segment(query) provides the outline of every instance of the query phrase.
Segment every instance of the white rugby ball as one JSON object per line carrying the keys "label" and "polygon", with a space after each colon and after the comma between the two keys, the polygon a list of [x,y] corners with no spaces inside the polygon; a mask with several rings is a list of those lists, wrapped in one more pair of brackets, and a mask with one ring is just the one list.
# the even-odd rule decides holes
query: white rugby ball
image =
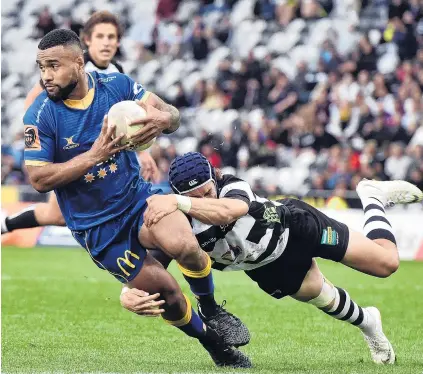
{"label": "white rugby ball", "polygon": [[116,136],[122,133],[125,134],[121,142],[122,145],[129,144],[131,145],[129,150],[136,151],[142,151],[148,148],[155,142],[156,138],[152,139],[148,144],[134,144],[127,138],[144,126],[143,124],[130,126],[129,124],[135,120],[143,118],[146,116],[146,111],[134,101],[122,101],[113,105],[108,112],[108,125],[116,125]]}

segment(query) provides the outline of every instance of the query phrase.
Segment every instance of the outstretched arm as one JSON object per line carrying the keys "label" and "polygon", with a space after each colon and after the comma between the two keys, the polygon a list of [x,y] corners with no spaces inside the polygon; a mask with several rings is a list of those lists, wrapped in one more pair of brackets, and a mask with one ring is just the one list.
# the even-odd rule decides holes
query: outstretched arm
{"label": "outstretched arm", "polygon": [[147,199],[148,207],[144,215],[145,222],[148,227],[156,223],[165,216],[173,212],[178,209],[192,217],[204,223],[212,225],[223,225],[230,224],[248,213],[249,205],[244,201],[238,199],[228,198],[213,199],[211,198],[194,198],[178,195],[155,195]]}

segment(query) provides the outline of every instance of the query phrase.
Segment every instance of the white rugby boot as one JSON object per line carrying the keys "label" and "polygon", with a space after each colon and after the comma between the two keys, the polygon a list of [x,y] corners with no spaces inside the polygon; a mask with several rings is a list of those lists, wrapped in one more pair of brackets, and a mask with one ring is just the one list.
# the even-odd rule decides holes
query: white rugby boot
{"label": "white rugby boot", "polygon": [[395,204],[409,204],[419,202],[423,200],[423,193],[419,188],[412,184],[403,180],[387,181],[377,181],[364,179],[358,183],[356,190],[362,202],[370,198],[375,198],[381,202],[386,207],[392,206]]}
{"label": "white rugby boot", "polygon": [[394,364],[396,360],[395,352],[391,344],[383,332],[382,327],[381,315],[378,309],[374,307],[363,308],[363,310],[367,315],[368,320],[365,327],[360,328],[362,332],[370,350],[372,359],[376,364]]}

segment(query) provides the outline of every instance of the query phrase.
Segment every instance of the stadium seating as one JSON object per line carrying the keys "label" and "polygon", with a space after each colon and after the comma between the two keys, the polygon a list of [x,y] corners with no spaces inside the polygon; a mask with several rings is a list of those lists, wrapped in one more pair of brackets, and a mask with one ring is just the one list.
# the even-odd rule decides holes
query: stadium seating
{"label": "stadium seating", "polygon": [[[401,124],[408,136],[384,140],[408,143],[415,131],[423,122],[423,104],[416,99],[415,105],[420,107],[410,109],[411,92],[407,94],[408,105],[398,98],[398,91],[403,82],[397,77],[404,70],[404,51],[397,41],[384,36],[392,9],[388,5],[388,1],[371,1],[361,10],[357,0],[334,0],[329,14],[322,13],[312,18],[303,17],[301,1],[295,15],[288,25],[280,25],[275,14],[270,21],[258,10],[259,0],[207,1],[207,7],[198,1],[182,1],[172,19],[160,20],[156,17],[157,0],[97,0],[90,2],[62,0],[9,0],[2,5],[2,115],[2,144],[12,144],[21,127],[23,98],[39,77],[34,61],[39,38],[36,28],[40,6],[48,6],[58,25],[70,18],[84,22],[93,10],[105,9],[121,15],[121,21],[128,26],[121,42],[122,60],[125,71],[151,90],[172,102],[177,102],[181,90],[189,105],[181,109],[184,125],[173,137],[178,152],[200,148],[202,129],[214,139],[214,151],[220,153],[221,135],[225,130],[231,130],[239,138],[244,139],[236,164],[241,172],[246,167],[239,162],[244,156],[247,168],[254,167],[254,159],[246,138],[240,129],[243,122],[249,122],[252,130],[258,131],[261,150],[271,154],[272,161],[260,162],[261,168],[253,168],[245,174],[251,180],[272,180],[271,175],[278,174],[278,188],[287,193],[313,188],[312,181],[315,171],[316,149],[300,146],[301,150],[289,165],[280,156],[285,154],[282,147],[296,147],[291,140],[313,134],[314,122],[292,129],[292,124],[302,107],[319,96],[322,90],[328,94],[322,107],[327,116],[324,126],[344,148],[353,145],[353,151],[359,156],[367,142],[365,124],[361,122],[355,133],[348,133],[343,129],[335,131],[336,126],[331,122],[335,113],[339,113],[343,127],[349,122],[352,107],[356,106],[356,98],[351,98],[343,111],[338,89],[351,71],[356,85],[358,69],[370,66],[361,64],[354,55],[361,52],[362,36],[368,34],[370,47],[374,52],[375,72],[370,71],[370,81],[376,72],[382,73],[392,100],[402,107],[398,112],[403,118],[409,113],[416,117],[411,127]],[[275,70],[285,73],[298,96],[294,110],[277,111],[267,97],[279,77]],[[206,59],[195,60],[191,44],[192,30],[200,24],[208,43],[209,52]],[[422,90],[423,60],[414,53],[415,68],[411,84]],[[422,13],[412,11],[415,18],[410,26],[417,43],[422,43],[423,38],[419,32]],[[214,95],[196,90],[201,80],[217,82],[217,90]],[[375,111],[375,94],[371,93],[366,99],[373,115],[369,120],[373,125],[378,115]],[[253,74],[244,65],[249,63],[250,53],[260,65],[260,71]],[[207,94],[225,103],[213,108],[203,104]],[[347,188],[355,188],[350,182],[353,176],[366,174],[360,167],[349,171]],[[413,164],[420,173],[419,184],[423,184],[423,160],[413,158]],[[374,162],[384,163],[386,156],[380,157],[387,145],[379,141],[379,152]],[[288,143],[280,140],[280,128],[288,128]],[[140,56],[139,49],[146,51],[156,41],[156,52]],[[221,69],[222,63],[229,63],[229,75],[225,79]],[[413,145],[422,146],[421,137],[415,137]],[[236,94],[241,92],[241,105],[235,104]],[[218,32],[227,29],[227,37],[220,38]],[[328,40],[332,46],[332,53],[324,48]],[[158,39],[153,38],[153,29],[158,26]],[[387,122],[398,113],[386,113]],[[269,122],[276,120],[277,128],[269,128]],[[352,62],[358,65],[352,69],[345,66]],[[300,76],[304,78],[302,88],[298,87]],[[307,68],[305,74],[300,69],[302,64]],[[249,105],[249,94],[254,98]],[[405,151],[410,155],[411,146]]]}

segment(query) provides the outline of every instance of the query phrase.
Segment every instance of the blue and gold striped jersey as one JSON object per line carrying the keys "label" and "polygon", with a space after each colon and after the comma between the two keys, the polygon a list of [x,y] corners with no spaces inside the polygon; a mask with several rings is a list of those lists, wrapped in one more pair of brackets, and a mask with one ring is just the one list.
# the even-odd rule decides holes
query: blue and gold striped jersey
{"label": "blue and gold striped jersey", "polygon": [[[115,103],[126,100],[146,99],[149,93],[140,85],[124,74],[114,73],[108,75],[93,72],[87,73],[89,82],[89,92],[83,99],[54,102],[48,98],[46,92],[41,93],[27,111],[24,117],[25,147],[25,164],[39,166],[51,163],[63,163],[89,150],[100,133],[104,117]],[[72,230],[84,230],[115,218],[131,207],[137,189],[150,187],[140,176],[139,165],[135,151],[122,151],[107,161],[97,165],[79,179],[55,190],[59,205],[68,227]]]}

